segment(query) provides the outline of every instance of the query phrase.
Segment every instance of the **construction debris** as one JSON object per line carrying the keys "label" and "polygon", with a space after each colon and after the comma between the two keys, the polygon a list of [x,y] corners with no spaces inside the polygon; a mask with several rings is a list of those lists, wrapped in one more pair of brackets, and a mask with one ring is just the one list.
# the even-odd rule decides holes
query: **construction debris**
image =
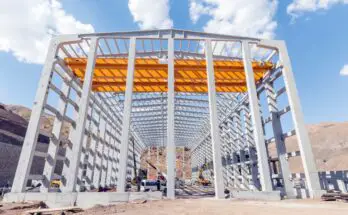
{"label": "construction debris", "polygon": [[348,203],[348,194],[336,193],[326,193],[328,194],[323,194],[321,198],[324,201],[340,201]]}
{"label": "construction debris", "polygon": [[24,212],[23,215],[40,214],[42,215],[47,214],[52,214],[54,212],[61,212],[59,213],[64,214],[64,212],[69,212],[76,213],[84,211],[80,208],[76,207],[66,207],[64,208],[60,208],[42,209],[37,209],[29,210]]}

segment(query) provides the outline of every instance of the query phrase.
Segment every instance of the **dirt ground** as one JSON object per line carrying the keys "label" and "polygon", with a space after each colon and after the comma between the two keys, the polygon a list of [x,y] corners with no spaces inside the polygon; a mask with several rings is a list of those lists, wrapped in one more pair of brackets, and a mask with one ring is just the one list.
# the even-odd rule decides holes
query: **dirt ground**
{"label": "dirt ground", "polygon": [[[176,215],[180,214],[205,215],[221,214],[238,215],[249,215],[253,214],[264,215],[294,215],[292,214],[301,215],[339,215],[348,214],[348,203],[338,202],[326,202],[310,200],[286,200],[273,202],[255,201],[229,200],[216,200],[213,198],[207,198],[203,199],[186,199],[170,200],[152,201],[138,204],[131,203],[108,206],[98,206],[76,214],[83,215],[106,215],[115,214],[144,215]],[[10,206],[4,204],[0,209],[0,215],[8,215],[21,214],[26,210],[5,210]]]}

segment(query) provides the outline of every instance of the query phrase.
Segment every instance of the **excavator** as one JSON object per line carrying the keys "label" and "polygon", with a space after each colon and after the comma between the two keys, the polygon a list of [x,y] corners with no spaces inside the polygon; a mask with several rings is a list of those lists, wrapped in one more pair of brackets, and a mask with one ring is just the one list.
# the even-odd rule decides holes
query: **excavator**
{"label": "excavator", "polygon": [[199,172],[198,180],[196,182],[201,185],[206,186],[212,185],[211,184],[211,182],[203,176],[203,171],[207,169],[207,164],[206,162],[200,167]]}

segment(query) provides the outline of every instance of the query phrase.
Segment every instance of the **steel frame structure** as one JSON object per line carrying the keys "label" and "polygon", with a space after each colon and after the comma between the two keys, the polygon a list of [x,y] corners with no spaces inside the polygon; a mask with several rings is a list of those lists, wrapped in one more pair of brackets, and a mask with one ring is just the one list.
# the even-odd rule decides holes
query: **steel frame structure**
{"label": "steel frame structure", "polygon": [[[35,179],[44,181],[40,192],[49,192],[50,182],[57,173],[63,182],[62,192],[79,192],[83,187],[89,189],[93,187],[117,185],[118,192],[124,192],[127,178],[132,176],[132,151],[136,150],[138,166],[141,153],[149,146],[167,147],[167,196],[174,199],[175,161],[175,151],[177,146],[188,146],[191,151],[192,178],[198,177],[197,171],[203,164],[210,163],[209,168],[204,173],[208,178],[213,176],[216,198],[224,198],[224,189],[230,185],[240,189],[267,191],[276,190],[275,181],[280,182],[284,185],[283,194],[289,197],[295,196],[288,161],[292,156],[301,156],[304,169],[306,186],[312,197],[318,197],[320,189],[319,178],[305,124],[286,46],[284,41],[269,40],[170,29],[160,30],[72,35],[58,36],[51,41],[40,81],[11,192],[16,193],[25,192],[28,181]],[[136,58],[163,59],[168,69],[167,92],[133,93],[135,64]],[[92,90],[96,59],[128,58],[127,75],[124,92],[96,92]],[[206,60],[207,85],[208,93],[195,93],[175,92],[174,59]],[[216,92],[213,61],[222,60],[243,61],[247,92]],[[51,114],[54,118],[53,128],[47,153],[35,153],[39,129],[40,119],[44,112]],[[86,59],[86,66],[83,80],[77,77],[64,59],[73,57]],[[271,62],[276,66],[266,72],[261,80],[255,82],[252,61],[264,63]],[[45,157],[45,167],[42,175],[30,175],[32,161],[35,156]],[[286,151],[284,138],[296,134],[300,152],[290,153]],[[292,131],[284,133],[282,127],[284,123],[281,117],[290,113],[294,127]],[[268,144],[276,144],[277,156],[270,160],[268,153]],[[288,105],[280,110],[277,100],[282,94],[287,96]],[[67,144],[62,144],[64,137],[61,130],[66,123],[70,128]],[[65,157],[58,157],[57,152],[60,147],[65,148],[66,153]],[[64,167],[61,172],[56,170],[56,162],[63,162]],[[261,110],[265,103],[268,110],[268,117]],[[271,135],[265,135],[270,131],[264,128],[271,123]],[[274,84],[281,79],[283,85],[279,87]],[[262,93],[266,93],[266,102],[260,97]],[[130,144],[131,139],[135,141],[135,148]]]}

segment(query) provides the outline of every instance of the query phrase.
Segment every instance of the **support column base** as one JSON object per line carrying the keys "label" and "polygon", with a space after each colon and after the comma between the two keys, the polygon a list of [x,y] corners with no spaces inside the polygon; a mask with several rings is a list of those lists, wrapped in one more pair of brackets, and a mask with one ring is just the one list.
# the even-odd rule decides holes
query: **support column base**
{"label": "support column base", "polygon": [[154,192],[95,192],[78,192],[56,193],[41,193],[37,192],[15,193],[9,193],[5,194],[3,201],[5,203],[19,202],[38,201],[43,201],[48,207],[53,208],[76,206],[83,208],[90,208],[98,204],[101,205],[108,205],[137,200],[158,200],[162,199],[162,192],[156,192],[158,191]]}
{"label": "support column base", "polygon": [[230,192],[231,198],[247,200],[258,200],[273,201],[277,201],[281,200],[281,198],[280,191],[238,191],[234,190]]}
{"label": "support column base", "polygon": [[312,193],[311,198],[314,199],[320,199],[322,195],[327,193],[327,191],[325,190],[313,190]]}

